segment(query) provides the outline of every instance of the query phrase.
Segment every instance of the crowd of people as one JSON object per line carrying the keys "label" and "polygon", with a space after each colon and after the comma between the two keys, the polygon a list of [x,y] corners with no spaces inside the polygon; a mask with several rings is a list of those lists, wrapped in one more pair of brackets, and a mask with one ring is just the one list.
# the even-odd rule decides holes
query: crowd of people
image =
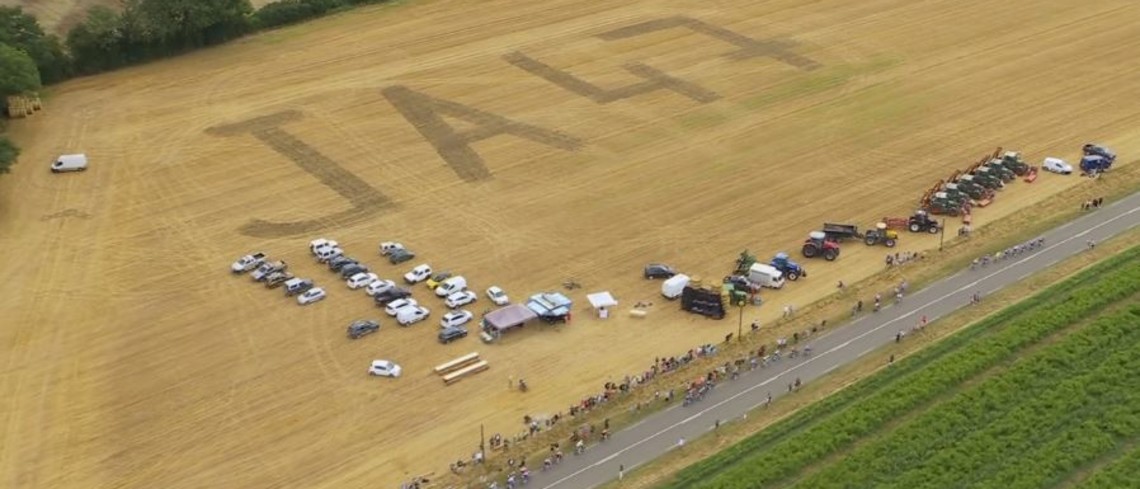
{"label": "crowd of people", "polygon": [[885,263],[887,267],[900,266],[915,260],[923,260],[926,256],[925,252],[919,252],[907,251],[905,252],[896,252],[892,254],[887,254],[885,258]]}

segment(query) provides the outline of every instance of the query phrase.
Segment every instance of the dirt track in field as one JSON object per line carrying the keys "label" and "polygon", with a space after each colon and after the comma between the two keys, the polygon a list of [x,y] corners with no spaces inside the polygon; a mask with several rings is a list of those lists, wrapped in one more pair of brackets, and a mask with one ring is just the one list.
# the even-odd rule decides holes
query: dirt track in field
{"label": "dirt track in field", "polygon": [[[923,188],[999,145],[1021,150],[1034,163],[1047,155],[1076,160],[1082,142],[1102,140],[1123,155],[1136,154],[1140,70],[1132,69],[1140,7],[1123,0],[1080,5],[1064,1],[977,1],[747,2],[489,1],[476,13],[459,2],[436,0],[398,8],[365,9],[161,63],[71,82],[52,93],[44,112],[9,129],[26,150],[19,165],[0,181],[0,271],[7,280],[1,286],[0,487],[358,487],[395,484],[406,475],[437,471],[476,448],[480,422],[492,433],[522,430],[522,415],[550,413],[653,361],[736,331],[735,321],[714,322],[680,313],[638,275],[644,262],[661,260],[710,280],[723,276],[740,250],[794,252],[807,232],[824,221],[870,224],[884,215],[909,214]],[[582,283],[574,323],[565,328],[530,327],[488,347],[473,336],[443,347],[434,341],[435,320],[404,330],[310,259],[305,244],[319,235],[335,238],[384,277],[396,278],[416,262],[393,268],[375,254],[378,241],[399,239],[437,268],[464,274],[477,291],[497,283],[517,300],[573,277]],[[880,268],[885,249],[849,244],[836,264],[804,260],[812,276],[766,297],[768,303],[745,317],[771,321],[784,303],[805,304]],[[331,290],[327,301],[305,308],[226,270],[234,257],[262,249]],[[1015,183],[975,217],[981,224],[1039,202],[1081,180],[1047,174],[1031,185]],[[474,350],[490,361],[490,371],[445,388],[430,367]],[[81,151],[92,157],[90,172],[52,176],[44,163],[57,154]],[[610,290],[623,302],[612,319],[597,321],[584,308],[586,292]],[[402,362],[406,376],[393,382],[364,375],[373,357]],[[362,317],[382,318],[381,333],[356,341],[345,340],[343,326]],[[937,237],[906,235],[900,250],[937,247]],[[624,317],[639,299],[657,303],[644,321]],[[525,377],[533,387],[524,397],[507,389],[508,376]],[[415,294],[438,317],[444,308],[420,286]]]}

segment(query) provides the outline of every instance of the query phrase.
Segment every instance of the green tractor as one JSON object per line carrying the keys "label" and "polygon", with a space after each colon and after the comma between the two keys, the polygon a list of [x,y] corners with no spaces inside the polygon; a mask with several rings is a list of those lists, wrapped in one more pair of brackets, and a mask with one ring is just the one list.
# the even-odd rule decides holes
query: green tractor
{"label": "green tractor", "polygon": [[1001,160],[1003,166],[1019,176],[1025,176],[1029,171],[1030,167],[1031,166],[1024,161],[1020,152],[1014,151],[1007,151],[1002,155]]}
{"label": "green tractor", "polygon": [[939,192],[934,194],[927,204],[927,209],[930,214],[955,216],[960,215],[965,204],[963,200],[957,200],[950,198],[945,192]]}
{"label": "green tractor", "polygon": [[755,256],[750,254],[747,249],[742,251],[740,255],[736,260],[736,267],[734,275],[740,275],[747,276],[753,264],[757,261]]}
{"label": "green tractor", "polygon": [[958,184],[954,183],[947,183],[942,185],[941,192],[945,193],[953,200],[966,201],[972,197],[962,190]]}
{"label": "green tractor", "polygon": [[1004,183],[998,174],[988,167],[983,166],[974,170],[972,174],[977,182],[987,188],[992,190],[996,190],[1004,187]]}
{"label": "green tractor", "polygon": [[1016,176],[1014,172],[1005,167],[1001,164],[1001,160],[995,159],[982,166],[982,168],[990,168],[996,175],[1000,177],[1003,183],[1008,183],[1014,180]]}
{"label": "green tractor", "polygon": [[973,175],[962,175],[957,178],[956,183],[960,189],[973,199],[978,200],[990,199],[993,195],[993,191],[989,189],[978,181],[977,177]]}

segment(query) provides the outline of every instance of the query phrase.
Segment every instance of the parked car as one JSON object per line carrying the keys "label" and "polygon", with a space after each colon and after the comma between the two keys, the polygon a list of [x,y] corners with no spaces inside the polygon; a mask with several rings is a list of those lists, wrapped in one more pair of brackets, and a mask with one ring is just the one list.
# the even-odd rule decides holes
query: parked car
{"label": "parked car", "polygon": [[273,289],[283,285],[286,281],[294,278],[293,274],[283,271],[277,272],[271,274],[266,278],[265,283],[266,288]]}
{"label": "parked car", "polygon": [[462,291],[453,293],[446,298],[445,302],[448,307],[454,309],[471,303],[476,301],[477,295],[473,292],[469,290],[464,290]]}
{"label": "parked car", "polygon": [[333,240],[328,239],[324,238],[318,238],[310,242],[310,251],[315,254],[319,248],[326,247],[335,247],[339,246],[339,243]]}
{"label": "parked car", "polygon": [[389,302],[385,308],[385,312],[390,316],[396,316],[399,311],[400,310],[407,307],[414,307],[419,305],[416,300],[412,298],[402,298],[404,299],[399,299]]}
{"label": "parked car", "polygon": [[677,274],[676,270],[669,265],[658,263],[652,263],[645,266],[644,271],[644,277],[647,279],[667,279],[672,277]]}
{"label": "parked car", "polygon": [[504,306],[509,304],[509,298],[503,289],[497,286],[491,286],[486,291],[486,295],[495,305]]}
{"label": "parked car", "polygon": [[312,288],[314,285],[313,281],[308,279],[295,278],[288,280],[284,283],[285,289],[285,294],[287,297],[302,293]]}
{"label": "parked car", "polygon": [[473,318],[473,314],[469,311],[463,310],[456,310],[447,312],[443,315],[440,322],[441,328],[457,327],[465,324]]}
{"label": "parked car", "polygon": [[427,288],[434,290],[438,286],[445,280],[451,277],[452,273],[448,271],[445,271],[434,274],[431,278],[426,281]]}
{"label": "parked car", "polygon": [[377,279],[367,285],[365,289],[366,294],[374,297],[397,286],[392,280]]}
{"label": "parked car", "polygon": [[369,273],[365,272],[363,273],[359,273],[351,276],[346,282],[347,287],[354,290],[364,287],[380,279],[375,273]]}
{"label": "parked car", "polygon": [[306,305],[317,302],[324,299],[326,296],[325,290],[319,287],[313,287],[297,296],[297,301],[299,305]]}
{"label": "parked car", "polygon": [[349,339],[357,339],[366,335],[377,332],[380,327],[379,322],[372,320],[356,320],[347,327],[347,335]]}
{"label": "parked car", "polygon": [[440,343],[445,344],[450,343],[450,342],[467,336],[468,332],[466,328],[462,327],[448,327],[441,330],[438,334],[438,339]]}
{"label": "parked car", "polygon": [[266,261],[267,255],[262,252],[255,252],[241,257],[231,265],[231,271],[234,273],[245,273],[258,267]]}
{"label": "parked car", "polygon": [[388,360],[373,360],[369,369],[369,374],[375,376],[389,377],[396,378],[400,376],[402,372],[402,368],[397,364]]}
{"label": "parked car", "polygon": [[442,282],[434,290],[435,294],[440,297],[446,297],[452,294],[466,290],[468,285],[465,278],[462,276],[456,276],[447,279]]}
{"label": "parked car", "polygon": [[422,264],[415,267],[404,275],[405,282],[409,284],[415,284],[425,280],[432,275],[432,270],[430,265],[426,264]]}
{"label": "parked car", "polygon": [[382,242],[379,246],[379,253],[383,256],[387,256],[399,250],[403,250],[406,248],[401,243],[395,242]]}
{"label": "parked car", "polygon": [[398,287],[394,287],[375,296],[374,297],[375,302],[382,307],[386,306],[389,303],[396,300],[410,297],[411,293],[409,290]]}
{"label": "parked car", "polygon": [[359,263],[353,263],[343,266],[339,271],[341,278],[346,280],[351,277],[363,273],[367,273],[370,271],[367,266]]}
{"label": "parked car", "polygon": [[318,262],[326,263],[336,258],[344,255],[344,250],[338,247],[332,246],[328,246],[326,247],[322,247],[317,249],[314,254]]}
{"label": "parked car", "polygon": [[410,250],[404,249],[397,249],[388,255],[389,262],[394,265],[403,263],[411,260],[415,258],[415,253]]}
{"label": "parked car", "polygon": [[354,263],[357,261],[345,255],[340,255],[333,257],[326,262],[330,270],[337,271],[339,268],[348,263]]}
{"label": "parked car", "polygon": [[1073,172],[1073,168],[1070,164],[1059,158],[1048,157],[1043,160],[1042,167],[1044,170],[1064,175],[1068,175]]}
{"label": "parked car", "polygon": [[417,305],[400,309],[396,315],[397,322],[402,326],[408,326],[425,319],[430,315],[430,311],[425,307]]}
{"label": "parked car", "polygon": [[283,261],[279,261],[270,263],[270,262],[263,263],[255,270],[250,275],[253,280],[259,282],[263,281],[270,275],[276,272],[285,271],[289,266]]}

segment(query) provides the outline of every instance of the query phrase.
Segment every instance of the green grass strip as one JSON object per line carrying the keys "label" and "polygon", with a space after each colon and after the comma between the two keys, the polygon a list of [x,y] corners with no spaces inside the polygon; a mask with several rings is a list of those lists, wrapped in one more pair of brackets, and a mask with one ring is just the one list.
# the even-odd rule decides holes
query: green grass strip
{"label": "green grass strip", "polygon": [[[766,486],[793,474],[805,465],[840,450],[897,416],[934,397],[1085,315],[1132,295],[1140,286],[1140,248],[1133,248],[982,321],[887,371],[865,380],[823,402],[803,410],[786,420],[680,472],[662,486],[671,488],[710,487],[751,487]],[[986,342],[973,341],[983,333],[999,327]],[[1014,327],[1000,328],[1007,321]],[[888,391],[882,388],[899,383]]]}
{"label": "green grass strip", "polygon": [[[1104,399],[1085,391],[1089,383],[1101,384],[1110,380],[1103,377],[1119,373],[1114,368],[1107,375],[1099,369],[1113,360],[1113,352],[1126,359],[1134,355],[1131,350],[1140,340],[1140,329],[1130,326],[1137,319],[1126,310],[1101,319],[1060,342],[1017,362],[1011,369],[966,390],[925,412],[881,438],[861,447],[838,462],[800,482],[803,487],[958,487],[963,479],[978,475],[985,466],[1023,453],[1068,422],[1079,423],[1082,417],[1098,415]],[[1029,422],[1038,429],[1024,429]]]}
{"label": "green grass strip", "polygon": [[1140,481],[1140,444],[1136,444],[1132,449],[1099,470],[1079,484],[1075,489],[1118,489],[1136,486],[1136,481]]}

